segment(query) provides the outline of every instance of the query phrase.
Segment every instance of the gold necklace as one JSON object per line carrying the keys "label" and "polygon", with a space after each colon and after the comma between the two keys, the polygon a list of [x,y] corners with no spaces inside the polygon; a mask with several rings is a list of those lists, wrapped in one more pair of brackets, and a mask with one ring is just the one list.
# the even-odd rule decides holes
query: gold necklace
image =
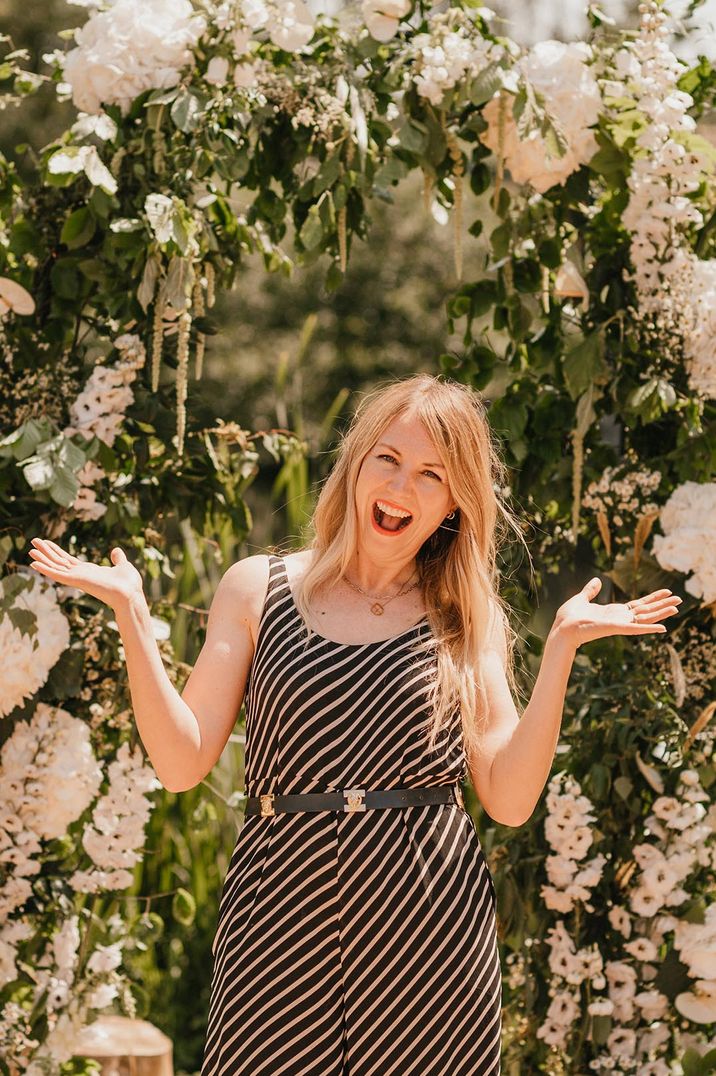
{"label": "gold necklace", "polygon": [[371,613],[377,616],[383,614],[385,605],[402,594],[407,593],[420,584],[420,578],[404,590],[402,586],[397,593],[385,599],[378,600],[378,596],[369,594],[345,576],[343,577],[351,587],[365,597],[369,598],[373,603],[370,607]]}

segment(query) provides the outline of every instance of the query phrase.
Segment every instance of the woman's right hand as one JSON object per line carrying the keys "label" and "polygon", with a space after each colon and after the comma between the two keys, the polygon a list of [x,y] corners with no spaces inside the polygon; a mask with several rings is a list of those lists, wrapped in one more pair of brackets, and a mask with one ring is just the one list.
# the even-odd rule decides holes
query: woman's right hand
{"label": "woman's right hand", "polygon": [[143,594],[142,578],[137,570],[129,561],[120,547],[114,547],[109,555],[113,566],[104,566],[81,560],[66,552],[50,540],[34,538],[30,541],[34,547],[29,554],[33,561],[31,567],[38,572],[63,585],[80,589],[115,609],[135,597]]}

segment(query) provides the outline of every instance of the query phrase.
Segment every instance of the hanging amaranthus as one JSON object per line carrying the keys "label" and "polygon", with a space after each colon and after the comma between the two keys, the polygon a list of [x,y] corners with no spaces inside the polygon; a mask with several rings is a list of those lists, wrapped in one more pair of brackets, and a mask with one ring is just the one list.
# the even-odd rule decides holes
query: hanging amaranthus
{"label": "hanging amaranthus", "polygon": [[163,336],[164,328],[163,324],[164,308],[164,302],[160,292],[157,296],[154,307],[153,331],[152,340],[151,367],[151,381],[152,391],[156,392],[158,388],[163,346]]}
{"label": "hanging amaranthus", "polygon": [[571,527],[573,544],[576,545],[577,541],[580,511],[584,455],[584,441],[586,433],[586,429],[581,428],[581,424],[572,432],[573,456],[572,490],[573,494]]}
{"label": "hanging amaranthus", "polygon": [[498,93],[498,139],[496,159],[496,169],[494,187],[492,202],[493,208],[497,209],[498,199],[504,176],[504,152],[506,125],[506,119],[507,99],[504,91]]}
{"label": "hanging amaranthus", "polygon": [[426,212],[430,211],[432,191],[434,186],[434,179],[431,173],[426,170],[423,170],[423,205]]}
{"label": "hanging amaranthus", "polygon": [[[446,129],[445,134],[448,150],[452,163],[452,175],[455,183],[454,192],[454,209],[453,218],[454,240],[454,256],[456,276],[460,280],[462,276],[462,236],[463,214],[463,185],[464,163],[462,152],[454,132]],[[444,113],[442,115],[444,123]]]}
{"label": "hanging amaranthus", "polygon": [[190,333],[192,322],[192,316],[189,310],[184,310],[179,316],[177,343],[177,366],[176,389],[177,411],[177,451],[179,456],[183,456],[183,447],[186,424],[186,408],[189,350]]}
{"label": "hanging amaranthus", "polygon": [[[337,217],[337,225],[339,256],[339,260],[341,272],[345,273],[347,265],[347,194],[346,197],[346,203],[338,210]],[[344,175],[346,170],[350,170],[355,148],[353,141],[349,140],[346,150],[345,159],[345,168],[341,166],[341,175]]]}
{"label": "hanging amaranthus", "polygon": [[549,270],[547,266],[541,266],[541,300],[542,308],[545,314],[549,314],[550,300],[550,285]]}
{"label": "hanging amaranthus", "polygon": [[[192,309],[194,318],[201,317],[205,314],[204,296],[201,279],[201,274],[198,274],[193,290],[192,297]],[[197,332],[196,337],[195,368],[195,376],[197,380],[201,379],[203,368],[203,362],[206,338],[204,333]]]}
{"label": "hanging amaranthus", "polygon": [[215,301],[215,270],[213,265],[211,262],[207,262],[204,267],[204,272],[206,280],[206,304],[208,308],[213,308]]}

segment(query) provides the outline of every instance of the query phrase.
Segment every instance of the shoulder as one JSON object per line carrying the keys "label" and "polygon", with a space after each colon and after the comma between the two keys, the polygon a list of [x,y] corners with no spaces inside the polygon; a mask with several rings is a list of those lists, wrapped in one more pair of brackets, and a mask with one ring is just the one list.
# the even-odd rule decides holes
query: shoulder
{"label": "shoulder", "polygon": [[256,554],[241,559],[230,566],[223,575],[217,588],[212,605],[212,610],[218,612],[220,616],[239,619],[249,627],[254,643],[268,588],[270,562],[267,554]]}

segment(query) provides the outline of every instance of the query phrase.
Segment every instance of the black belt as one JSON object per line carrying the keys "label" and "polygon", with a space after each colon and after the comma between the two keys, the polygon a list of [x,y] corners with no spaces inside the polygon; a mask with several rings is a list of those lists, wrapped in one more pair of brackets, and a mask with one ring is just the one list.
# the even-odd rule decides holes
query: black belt
{"label": "black belt", "polygon": [[362,812],[370,808],[396,808],[429,804],[452,803],[464,808],[461,786],[457,782],[445,785],[377,790],[350,788],[327,793],[288,794],[284,795],[270,793],[257,796],[250,796],[246,798],[245,815],[269,816],[279,813],[294,813],[304,811],[334,810],[348,812]]}

